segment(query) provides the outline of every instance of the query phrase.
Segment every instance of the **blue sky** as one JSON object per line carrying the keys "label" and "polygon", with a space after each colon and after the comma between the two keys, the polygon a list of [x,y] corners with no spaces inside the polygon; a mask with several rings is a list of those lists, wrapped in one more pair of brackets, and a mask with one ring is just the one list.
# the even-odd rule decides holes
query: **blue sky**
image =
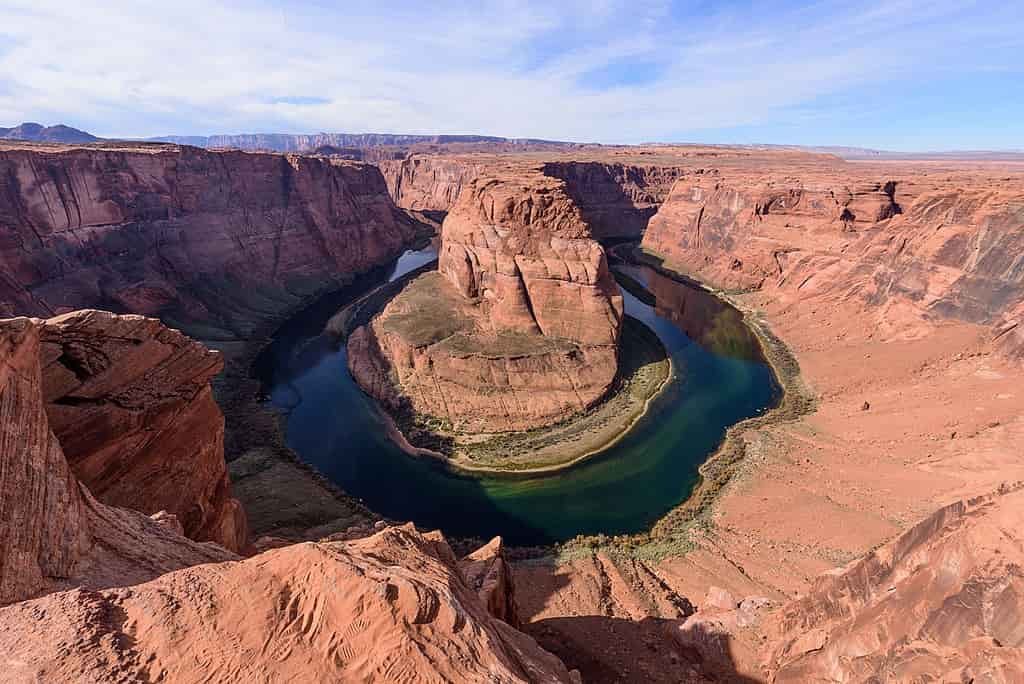
{"label": "blue sky", "polygon": [[1024,12],[1017,2],[896,0],[865,2],[729,2],[480,0],[472,3],[374,2],[183,0],[110,3],[39,0],[0,0],[0,126],[28,120],[72,125],[100,135],[138,136],[251,132],[351,132],[472,133],[615,143],[666,141],[852,145],[899,150],[1024,149]]}

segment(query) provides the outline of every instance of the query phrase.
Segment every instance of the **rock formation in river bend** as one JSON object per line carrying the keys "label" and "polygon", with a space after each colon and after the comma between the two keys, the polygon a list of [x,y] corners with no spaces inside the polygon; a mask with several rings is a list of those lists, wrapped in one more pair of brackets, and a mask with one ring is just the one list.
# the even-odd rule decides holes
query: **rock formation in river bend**
{"label": "rock formation in river bend", "polygon": [[154,319],[134,315],[118,316],[102,311],[83,310],[49,319],[41,323],[43,392],[50,425],[75,476],[103,503],[153,514],[163,510],[176,515],[187,537],[201,541],[214,541],[231,550],[240,551],[248,544],[245,517],[238,501],[232,498],[224,458],[224,419],[211,393],[210,379],[222,369],[221,356]]}
{"label": "rock formation in river bend", "polygon": [[602,248],[591,237],[589,228],[561,182],[530,170],[479,177],[463,190],[443,224],[438,274],[427,274],[411,282],[370,324],[355,331],[349,341],[349,365],[355,377],[367,391],[386,404],[445,419],[457,427],[479,432],[527,429],[548,424],[590,407],[606,393],[616,375],[618,335],[622,319],[622,301]]}
{"label": "rock formation in river bend", "polygon": [[272,317],[341,282],[351,274],[382,263],[396,255],[413,235],[414,225],[391,201],[378,168],[369,165],[316,158],[237,152],[214,152],[170,145],[113,143],[80,147],[0,142],[0,315],[49,315],[79,308],[100,308],[159,316],[199,332],[206,339],[228,336],[243,337]]}

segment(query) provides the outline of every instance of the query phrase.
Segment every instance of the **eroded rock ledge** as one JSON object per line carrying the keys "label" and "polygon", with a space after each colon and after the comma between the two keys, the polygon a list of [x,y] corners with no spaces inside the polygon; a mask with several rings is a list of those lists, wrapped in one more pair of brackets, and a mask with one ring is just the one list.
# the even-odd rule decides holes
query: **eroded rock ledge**
{"label": "eroded rock ledge", "polygon": [[426,274],[412,282],[368,325],[356,330],[349,339],[349,366],[360,385],[388,407],[437,417],[462,431],[485,432],[524,430],[550,424],[591,407],[605,395],[617,375],[617,341],[623,318],[622,300],[601,246],[592,239],[589,227],[560,181],[534,171],[480,176],[464,189],[443,224],[438,273]]}
{"label": "eroded rock ledge", "polygon": [[[181,536],[171,514],[152,519],[142,513],[101,503],[83,486],[68,465],[59,442],[51,430],[44,395],[45,378],[40,359],[51,354],[51,343],[44,341],[47,323],[34,319],[20,318],[0,321],[0,512],[0,605],[70,586],[99,588],[144,582],[166,572],[194,564],[234,559],[238,557],[216,544],[201,544]],[[189,491],[173,491],[184,505],[188,505]],[[217,440],[217,434],[198,434],[195,438]],[[140,480],[134,484],[145,493],[150,484]],[[15,634],[27,644],[25,634]]]}
{"label": "eroded rock ledge", "polygon": [[212,541],[238,552],[247,545],[246,518],[239,502],[232,497],[224,457],[224,419],[212,395],[210,381],[222,368],[222,356],[155,319],[134,315],[119,316],[103,311],[81,310],[40,322],[43,393],[50,425],[75,476],[103,503],[153,514],[163,510],[176,515],[186,536],[201,541]]}

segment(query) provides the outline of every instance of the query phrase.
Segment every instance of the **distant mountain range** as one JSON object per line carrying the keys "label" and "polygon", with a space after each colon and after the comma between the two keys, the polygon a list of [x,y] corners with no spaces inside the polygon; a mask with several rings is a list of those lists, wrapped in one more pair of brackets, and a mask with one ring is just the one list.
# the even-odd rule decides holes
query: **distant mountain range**
{"label": "distant mountain range", "polygon": [[[530,138],[512,138],[478,135],[416,135],[369,133],[321,133],[312,134],[236,134],[201,136],[164,136],[142,139],[146,142],[160,142],[208,148],[230,148],[249,151],[264,151],[330,154],[332,149],[346,156],[371,160],[382,158],[381,154],[398,154],[415,151],[423,151],[433,146],[455,146],[461,149],[474,148],[502,152],[531,149],[575,147],[583,144]],[[1003,161],[1024,162],[1024,150],[989,151],[897,152],[846,146],[765,145],[738,145],[742,147],[777,149],[790,149],[831,154],[850,161],[870,160]],[[64,125],[44,126],[37,123],[24,123],[12,128],[0,128],[0,139],[61,143],[86,143],[104,140],[86,132]],[[358,151],[389,147],[405,149],[380,150],[380,154],[367,156]],[[722,147],[736,147],[725,143]]]}
{"label": "distant mountain range", "polygon": [[561,147],[575,145],[571,143],[534,139],[522,139],[477,135],[415,135],[368,133],[361,134],[320,132],[315,134],[249,134],[198,136],[164,136],[146,139],[152,142],[167,142],[209,148],[231,148],[245,150],[268,150],[280,152],[310,152],[323,147],[354,148],[367,148],[385,146],[413,146],[463,144],[487,144],[536,147],[541,146]]}
{"label": "distant mountain range", "polygon": [[36,142],[77,143],[95,142],[101,139],[81,130],[62,125],[46,126],[36,123],[26,122],[12,128],[0,128],[0,139],[22,140]]}

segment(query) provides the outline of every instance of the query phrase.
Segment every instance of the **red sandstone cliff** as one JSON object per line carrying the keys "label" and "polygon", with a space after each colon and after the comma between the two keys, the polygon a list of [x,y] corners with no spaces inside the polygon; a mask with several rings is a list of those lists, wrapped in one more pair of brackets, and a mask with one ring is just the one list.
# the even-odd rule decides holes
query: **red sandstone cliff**
{"label": "red sandstone cliff", "polygon": [[671,165],[647,165],[589,161],[560,161],[543,164],[544,174],[566,181],[566,192],[573,198],[590,227],[594,237],[598,239],[627,237],[639,238],[646,229],[648,222],[668,195],[675,181],[681,173],[680,167]]}
{"label": "red sandstone cliff", "polygon": [[642,246],[662,256],[670,266],[709,284],[726,289],[759,288],[801,298],[822,295],[858,299],[891,322],[951,318],[993,326],[993,335],[1006,335],[1006,346],[1017,353],[1024,348],[1016,323],[1024,314],[1024,273],[1019,262],[1024,245],[1024,197],[1012,176],[987,178],[979,184],[970,170],[950,170],[950,174],[962,173],[968,188],[957,188],[945,174],[917,169],[900,173],[886,168],[820,160],[787,168],[776,162],[763,168],[728,166],[695,169],[678,180],[645,234]]}
{"label": "red sandstone cliff", "polygon": [[565,191],[577,205],[594,238],[640,237],[649,219],[668,195],[674,182],[681,172],[681,168],[670,163],[627,163],[573,159],[547,161],[537,155],[439,155],[417,154],[402,159],[377,162],[396,205],[411,210],[448,211],[454,206],[461,192],[474,178],[500,173],[511,168],[521,168],[524,176],[537,172],[564,181]]}
{"label": "red sandstone cliff", "polygon": [[[175,531],[173,520],[160,515],[161,523],[138,512],[108,506],[97,501],[72,473],[47,418],[41,362],[48,346],[43,322],[23,318],[0,321],[0,605],[70,586],[106,587],[127,585],[148,580],[165,572],[198,563],[228,560],[237,557],[217,545],[192,542]],[[32,643],[23,633],[13,637]],[[188,492],[176,492],[184,498]]]}
{"label": "red sandstone cliff", "polygon": [[404,159],[377,162],[387,185],[389,193],[397,206],[410,210],[447,211],[453,206],[464,186],[480,173],[485,164],[482,160],[421,155],[412,155]]}
{"label": "red sandstone cliff", "polygon": [[202,323],[202,337],[245,336],[254,326],[358,271],[380,264],[400,251],[413,232],[412,224],[392,205],[380,172],[370,165],[313,158],[238,152],[214,152],[179,146],[105,143],[81,148],[7,143],[0,146],[0,314],[50,315],[72,309],[95,307],[162,316],[175,322]]}
{"label": "red sandstone cliff", "polygon": [[224,458],[224,419],[211,393],[210,381],[222,368],[221,356],[154,319],[134,315],[120,316],[85,309],[41,322],[43,391],[49,423],[75,476],[102,502],[151,514],[164,510],[176,515],[188,537],[201,541],[214,541],[235,552],[247,545],[245,516],[238,501],[232,498]]}
{"label": "red sandstone cliff", "polygon": [[561,182],[540,177],[477,178],[462,194],[444,222],[438,270],[467,298],[480,300],[484,313],[496,328],[511,328],[593,345],[615,345],[622,316],[622,300],[607,263],[603,249],[593,240],[589,228]]}

